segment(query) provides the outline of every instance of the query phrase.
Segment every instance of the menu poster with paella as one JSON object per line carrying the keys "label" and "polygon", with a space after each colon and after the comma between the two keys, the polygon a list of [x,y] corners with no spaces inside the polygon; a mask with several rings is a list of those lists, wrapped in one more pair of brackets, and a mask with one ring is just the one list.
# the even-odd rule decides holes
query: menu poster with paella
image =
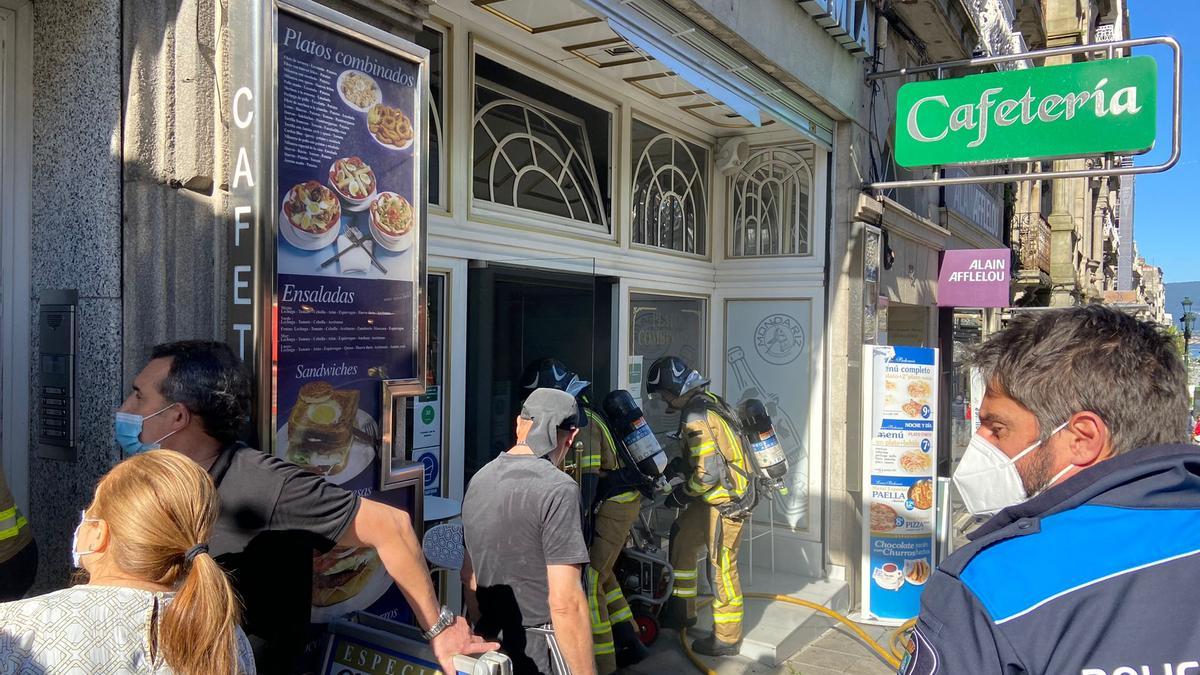
{"label": "menu poster with paella", "polygon": [[868,345],[864,347],[864,472],[863,597],[863,616],[887,622],[900,622],[918,615],[921,592],[933,571],[934,558],[937,416],[938,353],[936,349]]}
{"label": "menu poster with paella", "polygon": [[[276,203],[277,223],[275,300],[277,304],[275,454],[366,498],[378,490],[383,380],[412,380],[420,378],[419,317],[421,234],[421,119],[415,116],[424,107],[422,61],[365,34],[346,33],[282,11],[276,16]],[[373,549],[338,547],[314,559],[312,622],[322,623],[357,610],[401,615],[408,610]]]}

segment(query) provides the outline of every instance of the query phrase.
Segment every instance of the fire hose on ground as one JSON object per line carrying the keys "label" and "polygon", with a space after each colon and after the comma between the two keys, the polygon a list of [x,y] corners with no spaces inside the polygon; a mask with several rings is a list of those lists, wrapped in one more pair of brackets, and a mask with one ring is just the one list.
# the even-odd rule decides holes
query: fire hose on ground
{"label": "fire hose on ground", "polygon": [[[895,668],[899,667],[904,652],[899,643],[903,634],[915,624],[915,619],[909,620],[890,633],[887,648],[877,643],[857,624],[845,616],[827,607],[808,601],[787,596],[761,593],[746,593],[743,597],[776,601],[803,607],[817,611],[847,626],[851,632],[885,662]],[[689,659],[698,670],[706,675],[718,675],[711,669],[693,653],[688,643],[687,632],[681,629],[680,638],[684,650]],[[701,602],[701,608],[712,603],[711,599]]]}

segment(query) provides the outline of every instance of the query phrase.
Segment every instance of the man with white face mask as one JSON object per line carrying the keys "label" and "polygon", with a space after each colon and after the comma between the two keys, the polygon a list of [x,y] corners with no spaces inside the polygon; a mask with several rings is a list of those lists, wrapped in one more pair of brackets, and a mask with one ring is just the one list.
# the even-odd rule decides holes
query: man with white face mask
{"label": "man with white face mask", "polygon": [[917,627],[910,633],[901,674],[1008,675],[1023,673],[1110,675],[1117,673],[1200,673],[1200,495],[1200,449],[1188,444],[1186,375],[1171,340],[1155,326],[1099,305],[1021,316],[979,348],[972,360],[988,384],[979,415],[981,425],[953,474],[953,483],[970,512],[993,517],[968,536],[972,541],[945,560],[924,587]]}

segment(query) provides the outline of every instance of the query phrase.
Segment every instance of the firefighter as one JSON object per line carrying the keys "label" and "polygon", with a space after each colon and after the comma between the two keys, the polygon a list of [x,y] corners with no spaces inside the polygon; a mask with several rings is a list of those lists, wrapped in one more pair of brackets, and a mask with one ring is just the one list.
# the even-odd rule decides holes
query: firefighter
{"label": "firefighter", "polygon": [[606,419],[590,404],[587,392],[590,383],[581,379],[556,359],[546,358],[530,364],[520,380],[525,395],[540,387],[556,388],[576,396],[583,417],[575,444],[563,467],[579,482],[585,535],[589,548],[590,563],[585,572],[585,584],[593,633],[593,645],[598,675],[607,675],[644,659],[648,652],[639,639],[639,631],[613,570],[640,510],[640,494],[624,469]]}
{"label": "firefighter", "polygon": [[675,488],[665,503],[669,507],[682,509],[671,530],[669,560],[675,574],[673,591],[662,618],[662,626],[683,630],[696,623],[697,559],[700,549],[707,548],[714,592],[713,611],[714,629],[712,634],[693,643],[692,651],[709,656],[731,656],[739,653],[742,636],[743,600],[737,566],[743,523],[754,504],[754,485],[750,461],[741,442],[738,423],[727,404],[717,395],[707,391],[708,380],[678,357],[666,356],[655,361],[646,373],[647,395],[660,397],[671,411],[680,411],[680,438],[687,447],[686,481]]}

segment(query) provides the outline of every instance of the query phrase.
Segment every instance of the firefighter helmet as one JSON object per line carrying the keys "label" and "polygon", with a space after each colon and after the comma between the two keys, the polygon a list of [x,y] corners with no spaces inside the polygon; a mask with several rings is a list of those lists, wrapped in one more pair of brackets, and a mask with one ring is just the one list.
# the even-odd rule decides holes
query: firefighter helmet
{"label": "firefighter helmet", "polygon": [[710,380],[704,377],[680,358],[675,356],[666,356],[656,360],[649,368],[646,375],[646,390],[648,394],[665,393],[678,398],[698,388],[709,384]]}

